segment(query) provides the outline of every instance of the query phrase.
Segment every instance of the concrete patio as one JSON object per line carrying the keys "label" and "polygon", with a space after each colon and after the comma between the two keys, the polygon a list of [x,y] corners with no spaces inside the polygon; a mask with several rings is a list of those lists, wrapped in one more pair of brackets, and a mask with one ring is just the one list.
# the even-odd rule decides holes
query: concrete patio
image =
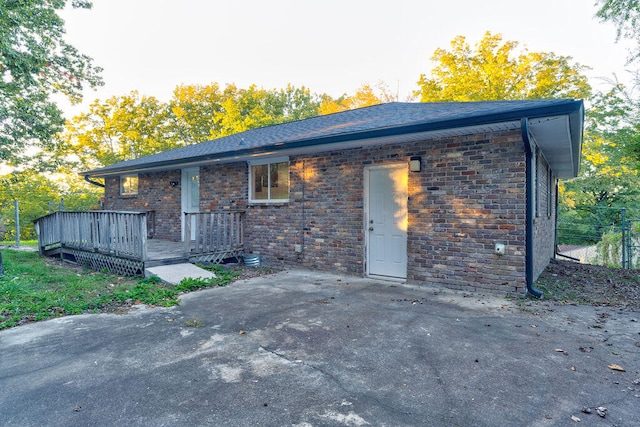
{"label": "concrete patio", "polygon": [[[285,271],[183,296],[180,306],[169,308],[139,308],[128,313],[72,316],[0,331],[0,410],[3,426],[113,425],[118,426],[249,426],[291,425],[296,426],[574,426],[574,416],[585,426],[637,426],[640,391],[639,313],[585,306],[558,305],[536,300],[521,308],[506,298],[304,271]],[[580,412],[584,408],[607,407],[606,418]],[[625,371],[609,368],[615,363]]]}

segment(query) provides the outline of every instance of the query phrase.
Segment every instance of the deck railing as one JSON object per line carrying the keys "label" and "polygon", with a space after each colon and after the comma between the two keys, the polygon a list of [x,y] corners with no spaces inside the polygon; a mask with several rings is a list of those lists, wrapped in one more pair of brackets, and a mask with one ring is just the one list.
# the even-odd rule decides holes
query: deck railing
{"label": "deck railing", "polygon": [[146,212],[104,211],[59,211],[39,218],[34,221],[40,251],[44,252],[57,247],[76,249],[87,252],[94,252],[142,261],[147,260],[147,223]]}
{"label": "deck railing", "polygon": [[[184,213],[185,217],[184,238],[185,252],[196,257],[203,254],[224,254],[228,255],[241,253],[244,243],[244,211],[226,210],[222,211],[203,212],[193,213]],[[212,256],[211,260],[216,261]]]}

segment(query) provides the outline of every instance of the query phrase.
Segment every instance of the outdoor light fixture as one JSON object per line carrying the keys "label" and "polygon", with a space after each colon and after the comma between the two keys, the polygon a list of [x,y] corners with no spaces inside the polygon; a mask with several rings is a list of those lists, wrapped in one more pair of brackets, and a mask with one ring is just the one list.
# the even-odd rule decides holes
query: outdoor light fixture
{"label": "outdoor light fixture", "polygon": [[170,185],[173,187],[177,187],[179,184],[179,182],[177,181],[170,181]]}
{"label": "outdoor light fixture", "polygon": [[421,170],[421,157],[417,156],[413,157],[410,157],[410,161],[409,166],[411,172],[420,172]]}

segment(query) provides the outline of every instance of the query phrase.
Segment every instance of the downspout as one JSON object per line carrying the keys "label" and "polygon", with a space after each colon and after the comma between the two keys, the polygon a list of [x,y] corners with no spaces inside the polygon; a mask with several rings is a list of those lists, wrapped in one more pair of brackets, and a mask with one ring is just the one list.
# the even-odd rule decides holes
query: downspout
{"label": "downspout", "polygon": [[526,243],[525,266],[525,276],[527,293],[536,298],[541,298],[543,293],[534,287],[533,281],[534,259],[534,241],[533,237],[534,223],[534,201],[532,196],[535,189],[533,187],[533,152],[529,135],[529,125],[528,118],[524,117],[521,120],[521,125],[522,137],[524,145],[526,158],[526,228],[525,235]]}
{"label": "downspout", "polygon": [[84,178],[85,181],[93,185],[98,186],[104,188],[105,186],[105,185],[99,182],[93,180],[87,175],[85,175]]}

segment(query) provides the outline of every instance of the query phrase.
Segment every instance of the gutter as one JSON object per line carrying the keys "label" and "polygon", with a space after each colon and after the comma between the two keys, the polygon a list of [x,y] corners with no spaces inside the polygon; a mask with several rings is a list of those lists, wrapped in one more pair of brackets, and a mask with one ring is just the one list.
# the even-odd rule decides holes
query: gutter
{"label": "gutter", "polygon": [[103,188],[105,187],[105,184],[92,180],[89,175],[85,175],[84,178],[85,181],[93,185]]}
{"label": "gutter", "polygon": [[522,137],[526,155],[526,228],[525,235],[526,243],[525,266],[525,276],[527,293],[536,298],[541,298],[543,293],[534,287],[533,280],[534,258],[533,254],[534,250],[533,232],[534,226],[534,201],[532,196],[535,189],[533,187],[533,152],[529,135],[529,122],[527,117],[523,117],[521,120]]}

